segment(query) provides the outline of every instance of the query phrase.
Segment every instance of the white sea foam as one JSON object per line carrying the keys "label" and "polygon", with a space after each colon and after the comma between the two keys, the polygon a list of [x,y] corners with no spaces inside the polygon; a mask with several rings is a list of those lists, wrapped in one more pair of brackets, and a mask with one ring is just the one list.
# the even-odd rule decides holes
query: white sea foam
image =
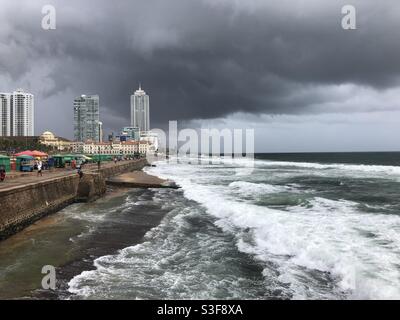
{"label": "white sea foam", "polygon": [[233,191],[239,192],[246,195],[251,195],[266,194],[295,191],[294,187],[292,186],[281,186],[262,183],[254,183],[246,181],[235,181],[231,183],[230,182],[229,186],[232,190]]}
{"label": "white sea foam", "polygon": [[[257,176],[248,175],[238,178],[232,168],[220,166],[215,170],[206,165],[166,164],[162,162],[146,170],[161,177],[174,180],[182,187],[185,197],[198,203],[202,206],[190,207],[168,202],[161,193],[154,198],[158,202],[165,201],[165,206],[176,207],[162,224],[147,233],[143,244],[124,249],[119,254],[100,258],[95,261],[96,270],[84,272],[70,281],[70,291],[86,297],[120,298],[124,291],[135,293],[135,297],[143,299],[159,297],[203,299],[220,297],[222,288],[226,289],[223,297],[244,298],[247,290],[239,290],[244,280],[230,276],[225,272],[220,274],[209,271],[227,266],[216,263],[210,256],[213,252],[223,256],[224,242],[203,233],[193,233],[189,228],[187,218],[208,213],[216,218],[215,224],[227,233],[236,236],[236,246],[240,251],[253,256],[264,266],[265,286],[278,289],[282,296],[298,299],[314,298],[323,299],[387,299],[400,298],[400,269],[400,216],[361,212],[357,202],[308,194],[306,200],[279,210],[255,204],[238,197],[237,193],[273,195],[282,192],[297,192],[303,186],[296,184],[275,186],[261,181],[284,175],[290,176],[310,174],[384,177],[397,179],[400,174],[399,167],[347,165],[341,164],[327,165],[312,163],[261,161],[256,160],[256,167],[261,171],[268,167],[268,173],[259,181]],[[237,165],[241,166],[247,161],[241,158]],[[134,288],[123,284],[134,282]]]}
{"label": "white sea foam", "polygon": [[383,175],[387,177],[392,177],[396,179],[400,179],[400,166],[367,165],[345,164],[326,164],[316,163],[300,162],[278,161],[259,160],[257,163],[258,165],[270,167],[289,167],[307,169],[311,169],[315,171],[312,172],[319,174],[315,170],[321,171],[325,171],[329,175],[329,171],[338,172],[342,174],[355,174],[355,173],[371,175],[376,176],[376,174]]}
{"label": "white sea foam", "polygon": [[[223,164],[231,164],[240,167],[257,166],[255,167],[264,166],[291,167],[315,169],[321,170],[332,169],[337,169],[345,171],[359,171],[373,173],[380,173],[400,175],[400,166],[373,165],[351,164],[347,164],[337,163],[327,164],[312,162],[283,161],[269,160],[255,159],[243,157],[244,158],[214,157],[215,162]],[[196,158],[187,158],[183,157],[178,160],[182,163],[184,163],[198,159]],[[208,163],[209,158],[205,156],[198,158],[199,162]]]}
{"label": "white sea foam", "polygon": [[[248,203],[236,201],[226,195],[228,186],[198,184],[193,173],[201,169],[197,166],[192,167],[183,165],[171,166],[161,164],[156,168],[151,168],[152,172],[174,180],[182,186],[186,197],[203,205],[209,213],[218,218],[217,224],[227,231],[232,231],[232,226],[241,230],[251,230],[252,239],[250,243],[238,236],[238,249],[254,255],[261,261],[276,263],[280,272],[279,281],[289,284],[294,298],[384,298],[400,298],[399,272],[400,258],[400,238],[397,232],[400,228],[400,217],[395,215],[368,214],[359,211],[357,203],[343,200],[332,200],[316,197],[306,205],[290,207],[286,210],[277,210]],[[269,162],[263,161],[262,165],[281,166],[293,166],[321,170],[332,169],[344,171],[348,170],[393,175],[400,175],[400,169],[396,167],[348,165],[325,165],[305,163]],[[334,284],[332,288],[313,287],[310,272],[321,272],[320,276]],[[271,192],[277,191],[270,187],[260,186]],[[243,181],[229,186],[244,186]],[[210,172],[210,182],[214,181]]]}
{"label": "white sea foam", "polygon": [[[148,232],[145,237],[145,242],[122,250],[116,255],[105,256],[95,260],[95,270],[86,271],[75,277],[69,283],[69,291],[85,298],[107,298],[152,299],[159,298],[178,299],[247,298],[258,298],[253,283],[253,279],[244,279],[240,276],[236,277],[227,270],[225,265],[219,262],[220,258],[226,256],[224,252],[226,243],[204,233],[191,233],[190,239],[185,235],[191,231],[187,218],[196,218],[200,214],[199,207],[189,208],[181,203],[170,203],[177,208],[170,212],[160,225]],[[243,289],[241,285],[247,285]]]}

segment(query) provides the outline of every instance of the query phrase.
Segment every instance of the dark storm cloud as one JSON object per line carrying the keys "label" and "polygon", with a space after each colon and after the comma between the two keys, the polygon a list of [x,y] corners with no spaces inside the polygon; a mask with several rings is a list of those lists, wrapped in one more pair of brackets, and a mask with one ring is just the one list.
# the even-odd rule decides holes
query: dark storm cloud
{"label": "dark storm cloud", "polygon": [[[400,25],[400,13],[396,0],[390,0],[377,4],[374,0],[351,1],[357,10],[357,31],[344,31],[341,27],[341,8],[348,1],[288,1],[252,0],[246,1],[204,0],[92,1],[8,1],[2,0],[0,43],[0,79],[1,91],[10,90],[19,83],[39,91],[43,104],[56,103],[59,108],[71,108],[73,95],[96,93],[100,95],[104,114],[122,121],[129,118],[129,97],[140,82],[150,95],[152,120],[156,125],[171,119],[182,120],[218,118],[237,112],[277,114],[299,114],[313,112],[332,112],[327,107],[331,101],[340,100],[331,89],[337,85],[350,84],[371,90],[383,91],[398,86],[400,70],[400,37],[398,32]],[[43,31],[40,26],[42,5],[52,3],[57,10],[57,31]],[[54,119],[62,127],[71,127],[70,119]],[[103,118],[107,128],[113,127]]]}

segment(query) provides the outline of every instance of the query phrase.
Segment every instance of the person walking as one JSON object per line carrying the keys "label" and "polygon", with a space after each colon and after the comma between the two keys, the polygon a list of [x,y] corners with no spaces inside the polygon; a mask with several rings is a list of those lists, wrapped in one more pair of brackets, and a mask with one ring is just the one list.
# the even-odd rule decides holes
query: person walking
{"label": "person walking", "polygon": [[37,171],[37,176],[40,176],[38,175],[42,176],[42,170],[43,164],[41,160],[39,160],[37,164],[37,168],[38,172]]}
{"label": "person walking", "polygon": [[2,164],[0,167],[0,182],[3,182],[5,179],[6,175],[6,171],[4,166]]}
{"label": "person walking", "polygon": [[80,179],[82,179],[83,175],[84,175],[82,169],[82,167],[79,167],[77,170],[77,172],[79,176]]}

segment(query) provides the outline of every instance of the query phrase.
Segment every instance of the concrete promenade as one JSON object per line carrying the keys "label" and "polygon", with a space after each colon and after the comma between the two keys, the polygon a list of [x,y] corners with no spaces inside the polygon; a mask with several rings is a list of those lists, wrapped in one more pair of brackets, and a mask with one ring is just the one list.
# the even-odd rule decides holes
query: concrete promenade
{"label": "concrete promenade", "polygon": [[[77,170],[69,168],[57,168],[50,170],[52,171],[46,170],[42,171],[43,176],[38,176],[37,171],[31,172],[15,172],[7,173],[5,181],[0,182],[0,191],[15,187],[24,186],[28,184],[41,182],[50,180],[55,178],[66,177],[72,175],[77,175]],[[123,164],[140,161],[141,160],[133,160],[129,161],[124,161],[118,162],[115,165],[114,162],[105,162],[101,163],[101,169],[106,168],[111,168]],[[86,164],[83,168],[83,173],[92,173],[98,171],[98,164]]]}
{"label": "concrete promenade", "polygon": [[38,176],[36,172],[25,174],[15,176],[0,183],[0,240],[5,238],[17,232],[42,217],[55,212],[74,202],[78,201],[83,202],[92,201],[102,196],[106,191],[106,179],[118,175],[133,171],[140,170],[148,164],[144,158],[139,160],[123,161],[115,163],[102,163],[100,170],[98,170],[97,164],[87,166],[83,168],[84,175],[81,179],[75,170],[67,169],[57,169],[51,172],[44,172],[42,177]]}

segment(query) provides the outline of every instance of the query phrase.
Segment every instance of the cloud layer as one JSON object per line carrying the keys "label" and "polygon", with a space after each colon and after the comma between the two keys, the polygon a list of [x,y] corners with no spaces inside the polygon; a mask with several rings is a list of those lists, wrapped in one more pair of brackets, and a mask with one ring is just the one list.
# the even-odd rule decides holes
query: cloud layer
{"label": "cloud layer", "polygon": [[[346,31],[341,28],[341,8],[347,1],[255,0],[240,1],[216,0],[150,0],[146,1],[120,0],[18,1],[0,0],[1,11],[0,16],[0,91],[9,91],[21,86],[37,95],[38,130],[50,128],[70,138],[72,134],[72,98],[83,93],[100,95],[103,121],[108,130],[117,129],[129,120],[129,96],[141,81],[151,100],[152,121],[155,126],[163,126],[167,120],[185,120],[222,118],[238,112],[245,114],[296,115],[373,112],[390,112],[399,108],[400,52],[400,9],[396,0],[388,0],[379,4],[373,0],[355,0],[351,2],[357,9],[357,30]],[[53,4],[57,11],[57,29],[53,31],[41,30],[41,7],[46,4]]]}

